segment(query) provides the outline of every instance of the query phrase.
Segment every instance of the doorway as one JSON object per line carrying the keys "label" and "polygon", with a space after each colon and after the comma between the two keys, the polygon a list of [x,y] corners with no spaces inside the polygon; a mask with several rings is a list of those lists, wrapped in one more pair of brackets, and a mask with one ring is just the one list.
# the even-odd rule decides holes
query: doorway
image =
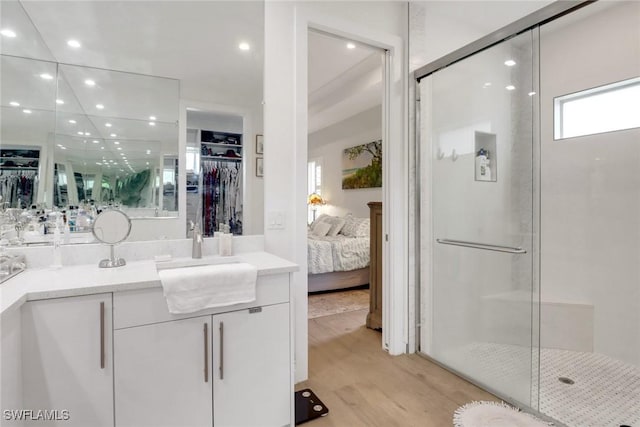
{"label": "doorway", "polygon": [[[376,244],[376,236],[371,236],[371,209],[380,209],[383,197],[382,166],[382,122],[384,50],[326,33],[310,30],[308,36],[308,226],[308,279],[309,289],[308,314],[310,319],[357,311],[361,317],[360,323],[375,329],[382,329],[381,287],[370,285],[372,277],[381,284],[381,251],[371,261],[371,240]],[[378,275],[369,270],[378,266]]]}

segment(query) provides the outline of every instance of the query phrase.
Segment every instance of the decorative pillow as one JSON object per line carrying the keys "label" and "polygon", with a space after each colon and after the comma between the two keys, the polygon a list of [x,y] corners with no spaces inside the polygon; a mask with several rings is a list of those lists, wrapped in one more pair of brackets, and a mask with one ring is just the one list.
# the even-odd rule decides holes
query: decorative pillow
{"label": "decorative pillow", "polygon": [[351,214],[349,214],[344,217],[345,221],[345,224],[340,233],[348,237],[355,237],[355,230],[357,225],[356,218]]}
{"label": "decorative pillow", "polygon": [[310,224],[310,228],[313,230],[316,225],[320,222],[322,222],[324,218],[328,217],[330,215],[325,214],[321,214]]}
{"label": "decorative pillow", "polygon": [[355,237],[369,237],[370,235],[370,218],[361,218],[357,225],[355,229]]}
{"label": "decorative pillow", "polygon": [[332,224],[326,223],[328,222],[324,222],[320,221],[322,222],[317,223],[312,232],[313,235],[320,237],[326,236],[332,227]]}
{"label": "decorative pillow", "polygon": [[329,218],[324,218],[323,221],[324,222],[331,224],[331,228],[327,234],[329,236],[336,236],[344,226],[346,221],[342,218],[338,217],[327,217]]}

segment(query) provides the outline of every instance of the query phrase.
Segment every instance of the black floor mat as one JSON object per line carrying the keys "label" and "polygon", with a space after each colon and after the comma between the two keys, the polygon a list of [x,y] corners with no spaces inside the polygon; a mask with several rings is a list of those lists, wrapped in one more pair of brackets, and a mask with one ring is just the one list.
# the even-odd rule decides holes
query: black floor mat
{"label": "black floor mat", "polygon": [[309,389],[304,389],[299,391],[295,392],[295,424],[299,425],[317,418],[328,414],[329,410],[319,398]]}

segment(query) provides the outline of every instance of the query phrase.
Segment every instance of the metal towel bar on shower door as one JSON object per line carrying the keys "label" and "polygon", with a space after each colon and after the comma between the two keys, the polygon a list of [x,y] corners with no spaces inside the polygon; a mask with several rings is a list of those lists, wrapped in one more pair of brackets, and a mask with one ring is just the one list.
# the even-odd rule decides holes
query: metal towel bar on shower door
{"label": "metal towel bar on shower door", "polygon": [[519,247],[512,247],[480,243],[464,241],[448,239],[435,239],[438,243],[442,244],[458,246],[480,249],[501,252],[516,254],[525,254],[527,251]]}

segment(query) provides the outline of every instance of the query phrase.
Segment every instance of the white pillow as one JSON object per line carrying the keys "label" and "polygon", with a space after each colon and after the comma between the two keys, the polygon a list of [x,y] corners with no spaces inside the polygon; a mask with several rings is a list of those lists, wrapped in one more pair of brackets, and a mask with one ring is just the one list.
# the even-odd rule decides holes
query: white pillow
{"label": "white pillow", "polygon": [[317,223],[312,232],[313,235],[320,237],[326,236],[327,234],[330,230],[332,226],[332,225],[326,222],[322,222]]}
{"label": "white pillow", "polygon": [[324,222],[331,224],[331,228],[327,234],[329,236],[337,236],[337,234],[341,231],[345,224],[345,220],[343,218],[337,217],[327,217],[329,218],[324,218],[323,221]]}
{"label": "white pillow", "polygon": [[345,221],[345,224],[340,233],[348,237],[355,237],[355,233],[357,224],[356,219],[352,214],[348,214],[348,215],[344,217]]}
{"label": "white pillow", "polygon": [[321,214],[310,224],[310,228],[313,230],[316,225],[320,222],[322,222],[324,218],[328,217],[328,215],[326,214]]}
{"label": "white pillow", "polygon": [[370,237],[370,218],[361,218],[357,225],[355,229],[355,237]]}

